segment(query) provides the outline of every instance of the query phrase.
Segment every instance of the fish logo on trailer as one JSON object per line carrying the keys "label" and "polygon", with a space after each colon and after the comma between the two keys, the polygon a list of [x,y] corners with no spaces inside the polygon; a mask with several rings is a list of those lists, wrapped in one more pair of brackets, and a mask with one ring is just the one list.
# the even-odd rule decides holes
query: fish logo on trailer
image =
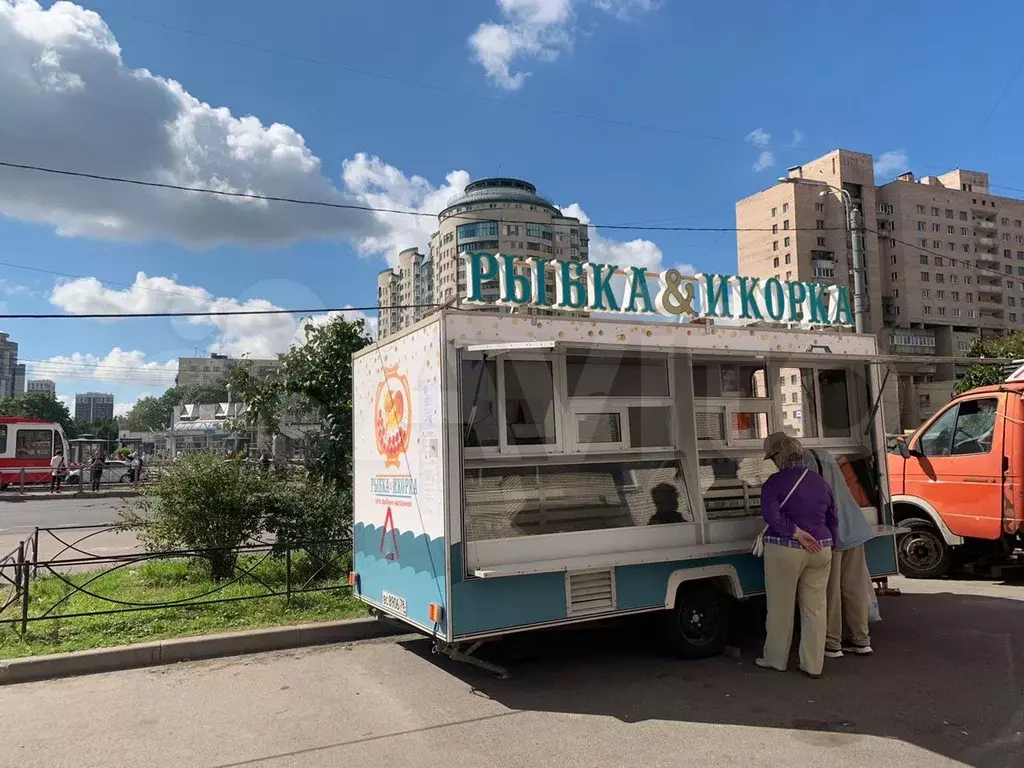
{"label": "fish logo on trailer", "polygon": [[411,430],[410,388],[406,376],[399,373],[398,365],[385,368],[384,379],[379,384],[376,392],[374,412],[375,416],[375,435],[378,452],[385,458],[385,467],[400,468],[400,458],[408,448]]}

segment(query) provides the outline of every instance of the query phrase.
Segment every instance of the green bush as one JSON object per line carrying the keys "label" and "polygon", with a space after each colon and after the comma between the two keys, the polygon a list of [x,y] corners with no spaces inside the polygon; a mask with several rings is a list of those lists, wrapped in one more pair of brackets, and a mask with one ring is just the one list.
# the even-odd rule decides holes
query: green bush
{"label": "green bush", "polygon": [[312,566],[310,577],[323,578],[335,575],[345,567],[344,559],[351,550],[352,505],[350,491],[339,491],[321,482],[312,479],[302,482],[278,482],[270,491],[269,497],[264,504],[267,514],[265,521],[265,530],[275,536],[278,550],[292,549],[306,551]]}
{"label": "green bush", "polygon": [[233,574],[238,555],[230,549],[241,545],[262,531],[268,505],[275,495],[271,490],[274,480],[237,462],[226,463],[214,454],[192,453],[184,456],[179,464],[170,466],[135,502],[121,513],[121,528],[134,531],[149,551],[184,549],[196,550],[209,561],[213,579],[226,579]]}
{"label": "green bush", "polygon": [[113,456],[118,459],[128,459],[132,454],[132,449],[126,446],[121,446],[113,451]]}

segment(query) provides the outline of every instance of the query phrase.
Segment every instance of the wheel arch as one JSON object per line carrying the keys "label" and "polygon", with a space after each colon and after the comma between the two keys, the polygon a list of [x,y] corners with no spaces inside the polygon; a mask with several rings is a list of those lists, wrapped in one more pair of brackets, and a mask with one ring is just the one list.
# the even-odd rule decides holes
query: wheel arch
{"label": "wheel arch", "polygon": [[[953,534],[932,504],[920,497],[905,495],[894,495],[892,499],[894,521],[897,525],[903,519],[911,517],[918,517],[929,520],[935,525],[947,545],[958,546],[964,543],[963,537]],[[900,515],[901,510],[906,510],[907,514]]]}
{"label": "wheel arch", "polygon": [[665,608],[670,610],[675,607],[680,586],[686,583],[699,582],[707,582],[713,584],[723,592],[737,599],[742,599],[745,595],[735,565],[722,564],[680,569],[672,572],[668,578],[665,601]]}

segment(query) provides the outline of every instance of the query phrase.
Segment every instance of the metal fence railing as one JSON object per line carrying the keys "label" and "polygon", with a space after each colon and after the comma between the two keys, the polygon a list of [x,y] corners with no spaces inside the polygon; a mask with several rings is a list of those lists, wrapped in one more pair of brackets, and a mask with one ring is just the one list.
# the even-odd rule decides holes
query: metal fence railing
{"label": "metal fence railing", "polygon": [[[99,473],[98,486],[94,486],[93,471],[88,467],[73,467],[65,469],[58,488],[63,492],[87,493],[101,491],[128,490],[151,482],[159,478],[166,470],[166,466],[162,464],[145,465],[137,478],[130,466],[119,464],[109,464]],[[47,493],[56,486],[52,481],[52,469],[48,466],[34,466],[32,467],[0,467],[0,492],[16,493],[22,495],[29,493]]]}
{"label": "metal fence railing", "polygon": [[[128,551],[110,554],[105,546],[101,551],[91,551],[93,537],[124,530],[114,524],[36,528],[32,536],[0,560],[0,625],[18,625],[23,635],[32,622],[173,608],[194,608],[208,605],[282,596],[288,601],[295,595],[336,590],[349,589],[347,561],[351,550],[351,540],[329,540],[285,545],[268,538],[257,538],[238,546],[158,551]],[[124,595],[105,594],[102,578],[121,570],[160,560],[211,559],[225,557],[231,568],[231,575],[215,582],[211,588],[171,600],[147,601],[128,599]],[[47,578],[59,582],[59,597],[33,593],[33,586]],[[65,610],[79,594],[99,602],[100,608]],[[278,570],[283,569],[283,584],[259,570],[267,561],[273,561]],[[231,588],[243,582],[247,590],[245,594],[226,594]],[[45,549],[56,549],[55,554],[39,555]],[[326,550],[335,553],[328,557],[317,556]],[[303,562],[299,565],[296,556],[303,554]]]}

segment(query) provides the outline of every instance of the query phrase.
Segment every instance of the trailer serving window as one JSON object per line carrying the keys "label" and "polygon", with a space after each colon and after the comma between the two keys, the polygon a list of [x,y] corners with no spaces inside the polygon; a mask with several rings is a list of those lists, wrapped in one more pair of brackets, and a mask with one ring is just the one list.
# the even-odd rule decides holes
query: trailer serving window
{"label": "trailer serving window", "polygon": [[606,460],[575,464],[532,463],[524,466],[495,467],[489,465],[466,469],[464,473],[465,531],[468,541],[513,538],[541,534],[564,533],[690,522],[694,519],[679,457],[649,460]]}
{"label": "trailer serving window", "polygon": [[811,441],[830,441],[836,445],[859,441],[868,413],[866,405],[867,386],[863,371],[853,367],[801,367],[780,367],[778,376],[783,428],[800,439]]}

